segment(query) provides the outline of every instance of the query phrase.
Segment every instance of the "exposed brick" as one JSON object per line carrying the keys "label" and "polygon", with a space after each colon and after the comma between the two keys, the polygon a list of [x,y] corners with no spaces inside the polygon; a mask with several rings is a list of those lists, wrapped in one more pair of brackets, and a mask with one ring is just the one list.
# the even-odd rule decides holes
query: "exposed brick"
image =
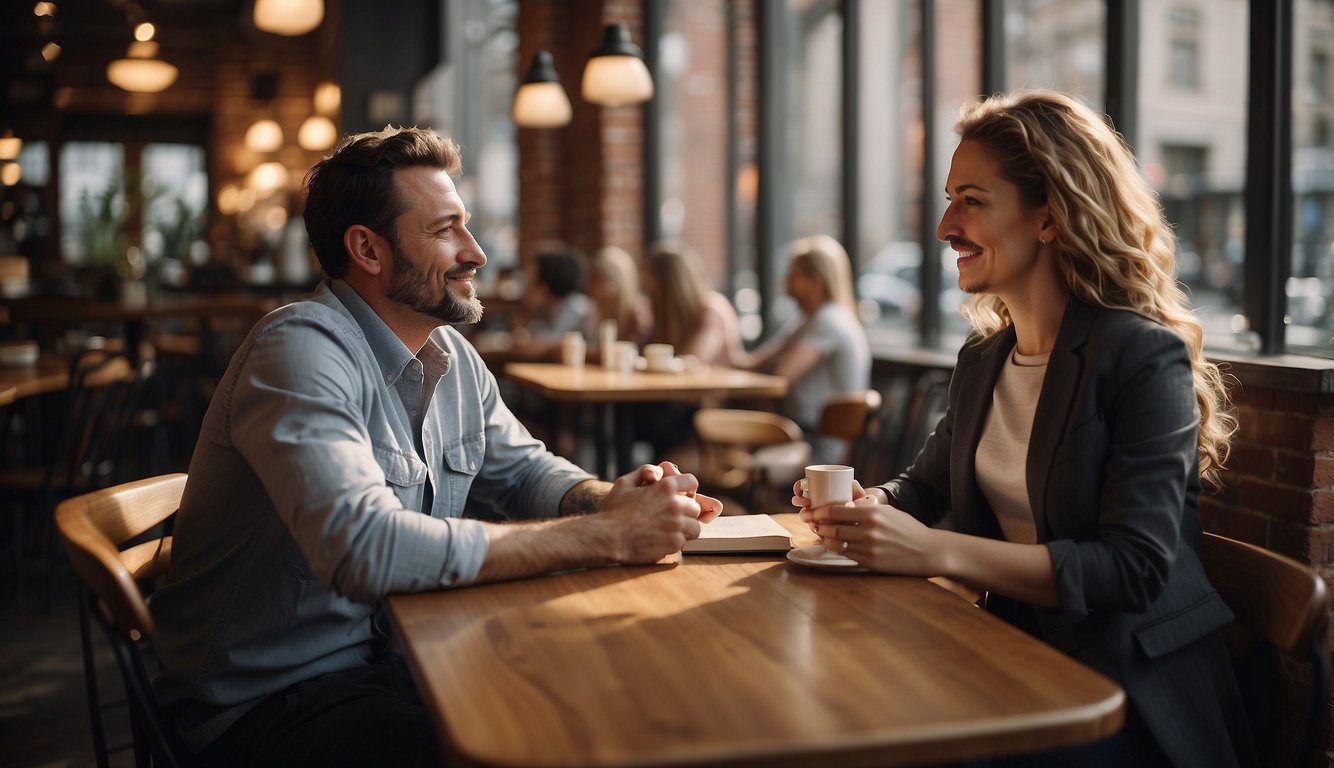
{"label": "exposed brick", "polygon": [[1334,563],[1334,528],[1325,527],[1315,528],[1300,525],[1276,523],[1270,529],[1272,549],[1309,565],[1316,566]]}
{"label": "exposed brick", "polygon": [[1212,504],[1206,504],[1202,499],[1201,514],[1205,529],[1221,535],[1263,546],[1268,542],[1269,521],[1263,516],[1233,507],[1216,506]]}
{"label": "exposed brick", "polygon": [[1273,479],[1275,464],[1275,450],[1271,447],[1249,442],[1238,442],[1233,447],[1227,463],[1228,472],[1242,474],[1262,479]]}
{"label": "exposed brick", "polygon": [[1301,415],[1274,413],[1261,413],[1256,416],[1256,439],[1265,444],[1281,447],[1300,449],[1309,449],[1312,445],[1312,428],[1315,420]]}
{"label": "exposed brick", "polygon": [[1274,406],[1274,390],[1260,387],[1247,387],[1243,386],[1234,388],[1232,392],[1233,403],[1240,407],[1248,406],[1254,409],[1267,410],[1272,410]]}
{"label": "exposed brick", "polygon": [[1278,451],[1275,458],[1274,471],[1274,480],[1284,484],[1304,488],[1311,487],[1315,473],[1316,457],[1309,452],[1297,453],[1285,451]]}
{"label": "exposed brick", "polygon": [[1324,416],[1314,420],[1310,442],[1310,447],[1315,450],[1322,451],[1334,450],[1334,416]]}
{"label": "exposed brick", "polygon": [[1312,523],[1321,524],[1334,523],[1334,491],[1311,491],[1309,519]]}
{"label": "exposed brick", "polygon": [[1334,416],[1334,395],[1326,394],[1313,394],[1308,396],[1310,402],[1304,405],[1304,412],[1311,413],[1322,416]]}
{"label": "exposed brick", "polygon": [[1287,391],[1274,391],[1273,400],[1273,410],[1278,412],[1287,413],[1304,413],[1302,393]]}
{"label": "exposed brick", "polygon": [[1278,520],[1284,520],[1292,522],[1307,522],[1310,505],[1310,492],[1286,487],[1276,487],[1270,484],[1243,478],[1241,484],[1241,498],[1242,506],[1268,515]]}

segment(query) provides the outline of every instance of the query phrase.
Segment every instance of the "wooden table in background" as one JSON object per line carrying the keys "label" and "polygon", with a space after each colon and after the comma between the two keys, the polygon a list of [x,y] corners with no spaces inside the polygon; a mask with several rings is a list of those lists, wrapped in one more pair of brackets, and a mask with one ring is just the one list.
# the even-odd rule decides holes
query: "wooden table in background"
{"label": "wooden table in background", "polygon": [[[557,768],[592,766],[889,766],[962,760],[1088,743],[1114,734],[1124,722],[1124,693],[1115,683],[925,579],[815,571],[771,555],[686,555],[676,563],[591,569],[511,582],[388,598],[389,612],[452,766],[530,766]],[[791,513],[775,516],[804,542],[812,538]]]}
{"label": "wooden table in background", "polygon": [[[679,373],[617,372],[591,366],[574,367],[553,363],[513,363],[505,364],[504,375],[520,386],[558,403],[599,405],[603,426],[598,437],[598,471],[610,479],[630,469],[632,463],[633,425],[623,406],[635,403],[673,402],[697,403],[705,397],[779,399],[787,395],[788,383],[784,377],[728,368],[707,366]],[[614,445],[614,463],[608,464],[608,444]]]}
{"label": "wooden table in background", "polygon": [[69,386],[69,373],[70,359],[54,353],[42,353],[34,365],[0,365],[0,390],[12,389],[12,399],[18,399],[63,390]]}

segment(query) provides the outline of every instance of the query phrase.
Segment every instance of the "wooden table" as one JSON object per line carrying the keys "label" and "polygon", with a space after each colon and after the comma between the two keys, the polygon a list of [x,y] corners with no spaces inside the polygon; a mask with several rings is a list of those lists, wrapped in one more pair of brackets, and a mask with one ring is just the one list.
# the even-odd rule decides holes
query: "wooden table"
{"label": "wooden table", "polygon": [[[925,579],[814,571],[771,555],[685,555],[678,563],[592,569],[512,582],[388,598],[389,613],[452,766],[813,766],[894,766],[1043,750],[1100,740],[1118,731],[1124,720],[1124,693],[1115,683]],[[810,540],[794,514],[775,516]]]}
{"label": "wooden table", "polygon": [[44,352],[39,357],[36,363],[31,365],[0,365],[0,390],[11,389],[13,400],[65,389],[69,386],[69,373],[70,359],[57,354]]}
{"label": "wooden table", "polygon": [[[609,479],[629,470],[632,463],[633,425],[625,412],[617,412],[628,404],[662,402],[697,402],[706,397],[779,399],[787,395],[788,383],[784,377],[728,368],[706,366],[678,373],[618,372],[591,366],[574,367],[553,363],[514,363],[505,365],[504,374],[518,385],[556,402],[599,405],[602,422],[598,443],[598,471]],[[614,444],[614,463],[609,465],[607,447]]]}
{"label": "wooden table", "polygon": [[198,318],[207,334],[208,317],[237,316],[258,318],[278,305],[276,301],[247,295],[228,294],[170,295],[149,301],[93,300],[60,296],[34,296],[16,299],[0,299],[0,308],[4,309],[11,323],[27,323],[50,328],[65,328],[89,323],[108,322],[120,324],[123,330],[126,348],[134,351],[135,363],[147,321],[169,318]]}

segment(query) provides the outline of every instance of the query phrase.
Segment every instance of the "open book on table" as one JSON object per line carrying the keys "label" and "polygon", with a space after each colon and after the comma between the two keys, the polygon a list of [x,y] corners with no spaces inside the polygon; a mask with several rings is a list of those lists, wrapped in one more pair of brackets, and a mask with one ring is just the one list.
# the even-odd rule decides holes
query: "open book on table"
{"label": "open book on table", "polygon": [[721,516],[702,526],[699,538],[687,541],[682,551],[686,553],[709,553],[774,552],[786,552],[793,547],[791,533],[767,514]]}

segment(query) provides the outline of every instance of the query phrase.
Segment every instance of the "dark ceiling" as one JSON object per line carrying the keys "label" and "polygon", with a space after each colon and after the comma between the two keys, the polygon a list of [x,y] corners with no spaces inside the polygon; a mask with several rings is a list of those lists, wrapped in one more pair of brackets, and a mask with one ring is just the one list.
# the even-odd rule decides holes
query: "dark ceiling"
{"label": "dark ceiling", "polygon": [[[53,115],[199,115],[209,112],[214,102],[218,66],[236,59],[238,49],[248,61],[262,63],[266,57],[276,57],[284,46],[303,45],[309,51],[312,37],[330,40],[335,3],[327,3],[325,25],[303,38],[285,38],[257,31],[250,18],[254,0],[57,0],[54,18],[34,15],[35,0],[5,0],[0,3],[0,127],[39,133]],[[165,92],[150,96],[127,94],[106,81],[106,64],[125,55],[135,23],[141,20],[152,21],[158,29],[159,56],[179,67],[178,81]],[[60,55],[49,63],[42,56],[42,48],[50,41],[60,45]]]}

